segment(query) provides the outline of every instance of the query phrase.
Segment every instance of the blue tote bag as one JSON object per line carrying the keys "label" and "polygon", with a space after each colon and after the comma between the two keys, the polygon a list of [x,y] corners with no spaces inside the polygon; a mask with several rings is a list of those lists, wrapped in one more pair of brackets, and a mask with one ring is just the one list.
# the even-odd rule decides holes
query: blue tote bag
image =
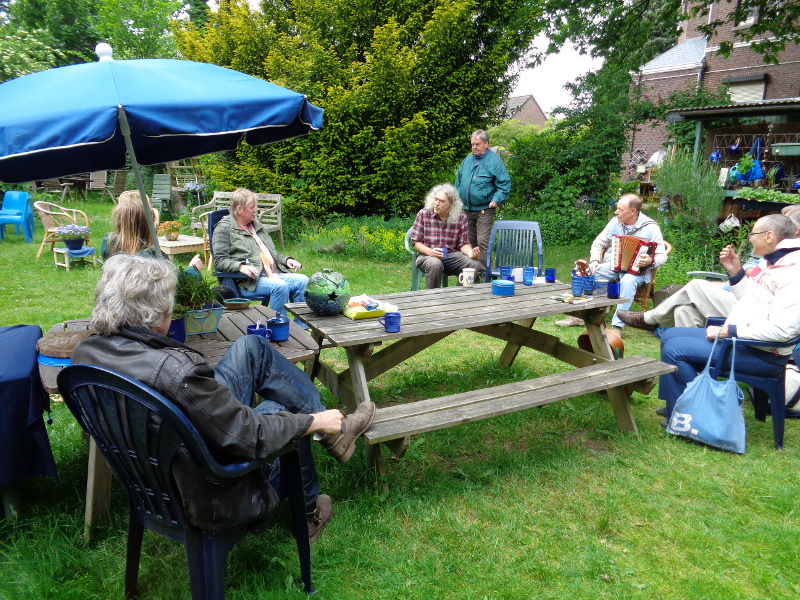
{"label": "blue tote bag", "polygon": [[677,400],[667,428],[668,433],[687,438],[724,450],[740,454],[745,453],[745,425],[742,407],[743,395],[734,378],[736,338],[732,338],[733,346],[731,357],[730,377],[722,381],[713,380],[709,374],[710,366],[718,338],[715,338],[708,361],[703,371],[688,384],[684,392]]}

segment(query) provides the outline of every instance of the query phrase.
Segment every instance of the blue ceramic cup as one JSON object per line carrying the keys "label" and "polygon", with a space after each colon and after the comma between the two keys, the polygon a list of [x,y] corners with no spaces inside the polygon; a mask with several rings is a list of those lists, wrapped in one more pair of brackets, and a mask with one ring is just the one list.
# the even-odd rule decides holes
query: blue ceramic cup
{"label": "blue ceramic cup", "polygon": [[572,295],[577,298],[583,296],[584,290],[584,277],[577,275],[572,275],[571,281]]}
{"label": "blue ceramic cup", "polygon": [[554,268],[545,268],[545,282],[548,283],[552,283],[556,281],[556,269]]}
{"label": "blue ceramic cup", "polygon": [[384,314],[385,315],[377,320],[385,327],[385,331],[391,333],[398,332],[400,331],[401,317],[401,313],[397,312],[388,312]]}
{"label": "blue ceramic cup", "polygon": [[595,280],[595,276],[588,275],[590,276],[584,276],[584,290],[583,292],[585,296],[593,296],[595,289],[596,282]]}
{"label": "blue ceramic cup", "polygon": [[514,281],[513,272],[513,268],[510,266],[500,266],[500,278],[503,280]]}
{"label": "blue ceramic cup", "polygon": [[289,330],[290,322],[288,318],[279,314],[278,316],[272,318],[267,321],[267,326],[270,332],[269,338],[274,342],[279,342],[287,340],[289,336]]}
{"label": "blue ceramic cup", "polygon": [[442,257],[444,258],[445,257],[448,255],[448,250],[446,246],[439,247],[442,253]]}
{"label": "blue ceramic cup", "polygon": [[257,335],[262,337],[269,338],[271,333],[265,325],[259,325],[253,324],[247,326],[247,335]]}
{"label": "blue ceramic cup", "polygon": [[532,285],[536,275],[535,268],[533,267],[523,267],[523,281],[524,285],[528,286]]}
{"label": "blue ceramic cup", "polygon": [[607,297],[611,299],[618,299],[620,296],[620,283],[618,282],[609,281],[607,287]]}

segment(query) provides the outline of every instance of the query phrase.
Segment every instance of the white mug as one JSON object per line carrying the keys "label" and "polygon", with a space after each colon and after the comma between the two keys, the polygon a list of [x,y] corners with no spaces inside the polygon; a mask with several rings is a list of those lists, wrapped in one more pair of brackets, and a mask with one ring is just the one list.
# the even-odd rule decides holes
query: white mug
{"label": "white mug", "polygon": [[520,267],[512,269],[512,274],[514,278],[515,283],[519,283],[523,282],[523,268]]}
{"label": "white mug", "polygon": [[475,268],[464,268],[459,275],[458,279],[461,284],[465,287],[472,287],[474,284],[475,272]]}

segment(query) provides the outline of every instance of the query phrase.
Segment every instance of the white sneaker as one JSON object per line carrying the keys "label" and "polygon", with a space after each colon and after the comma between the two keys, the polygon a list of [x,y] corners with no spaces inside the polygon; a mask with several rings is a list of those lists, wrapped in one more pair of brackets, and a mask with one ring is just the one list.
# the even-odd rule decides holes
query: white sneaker
{"label": "white sneaker", "polygon": [[568,327],[582,327],[585,325],[584,320],[573,316],[568,316],[561,320],[555,322],[555,326]]}

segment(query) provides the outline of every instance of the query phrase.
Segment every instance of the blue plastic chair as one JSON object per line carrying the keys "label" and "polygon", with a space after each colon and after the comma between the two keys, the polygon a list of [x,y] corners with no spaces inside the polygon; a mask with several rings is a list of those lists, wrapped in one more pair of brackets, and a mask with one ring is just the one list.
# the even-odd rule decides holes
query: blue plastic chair
{"label": "blue plastic chair", "polygon": [[[751,402],[754,407],[756,420],[764,422],[768,413],[772,415],[773,435],[776,449],[783,449],[785,422],[787,411],[785,404],[785,370],[777,377],[764,377],[743,373],[737,370],[735,374],[736,381],[745,383],[764,392],[768,399],[757,393],[752,395]],[[732,346],[732,339],[721,339],[720,359],[710,368],[710,376],[714,379],[731,376],[727,365]],[[762,340],[742,339],[737,337],[737,345],[741,345],[776,348],[795,347],[800,343],[800,336],[792,340],[784,342],[766,342]],[[707,326],[724,324],[724,319],[720,320],[714,319],[707,319]],[[794,411],[788,411],[789,416],[793,418],[799,415]]]}
{"label": "blue plastic chair", "polygon": [[0,240],[4,239],[5,225],[14,224],[17,235],[23,232],[26,243],[32,242],[35,229],[35,225],[33,213],[29,199],[28,193],[23,191],[6,191],[3,197],[2,209],[0,209]]}
{"label": "blue plastic chair", "polygon": [[[220,478],[239,478],[275,459],[277,455],[258,460],[234,464],[221,464],[214,458],[197,430],[181,411],[165,397],[140,383],[113,370],[91,365],[75,365],[64,368],[56,379],[65,402],[84,430],[90,435],[118,478],[128,490],[130,510],[125,579],[125,598],[136,597],[143,534],[145,527],[161,536],[185,544],[192,600],[224,600],[226,558],[229,551],[249,531],[244,525],[221,533],[197,529],[189,523],[172,472],[172,465],[192,459],[201,471]],[[297,542],[302,578],[307,592],[312,594],[309,538],[297,448],[294,443],[282,449],[280,476],[288,492],[292,516],[292,529]]]}
{"label": "blue plastic chair", "polygon": [[486,282],[500,277],[500,266],[507,266],[513,267],[538,266],[538,274],[543,276],[543,248],[541,234],[538,222],[509,220],[500,220],[494,222],[489,241],[486,259]]}
{"label": "blue plastic chair", "polygon": [[[412,284],[411,291],[419,291],[423,273],[416,264],[417,252],[415,248],[411,244],[410,238],[413,227],[407,231],[404,240],[404,244],[406,249],[411,255]],[[448,287],[448,275],[443,272],[441,282],[441,287]]]}
{"label": "blue plastic chair", "polygon": [[[269,304],[269,294],[260,294],[240,287],[239,282],[249,279],[247,276],[239,272],[223,272],[215,270],[215,276],[221,285],[229,288],[235,292],[236,296],[253,300],[261,300],[264,307]],[[208,228],[209,246],[213,259],[213,231],[220,219],[229,214],[229,209],[220,209],[208,213]]]}

